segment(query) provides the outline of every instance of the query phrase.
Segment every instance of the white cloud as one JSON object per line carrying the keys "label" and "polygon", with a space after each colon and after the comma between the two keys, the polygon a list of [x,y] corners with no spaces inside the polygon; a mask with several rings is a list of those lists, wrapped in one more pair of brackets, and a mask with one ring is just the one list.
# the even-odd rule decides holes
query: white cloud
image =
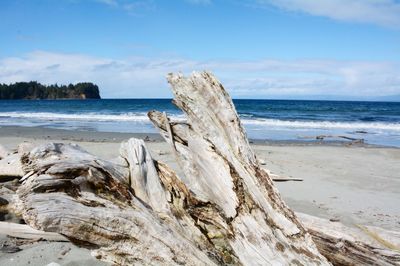
{"label": "white cloud", "polygon": [[363,23],[367,23],[396,28],[400,28],[400,3],[395,0],[254,0],[260,5],[272,5],[289,11],[302,12],[317,16],[322,16],[337,20]]}
{"label": "white cloud", "polygon": [[203,62],[179,58],[171,59],[155,59],[139,57],[133,57],[122,60],[116,60],[109,58],[101,58],[78,54],[67,54],[36,51],[21,57],[11,57],[0,59],[0,83],[35,80],[46,84],[55,83],[64,84],[85,81],[92,81],[100,86],[103,97],[114,98],[167,97],[171,96],[165,77],[168,72],[180,71],[187,73],[196,70],[212,70],[234,97],[259,98],[303,97],[315,95],[330,95],[350,97],[370,97],[400,94],[400,67],[398,63],[390,62],[346,61],[328,60],[270,60],[248,61],[209,61]]}

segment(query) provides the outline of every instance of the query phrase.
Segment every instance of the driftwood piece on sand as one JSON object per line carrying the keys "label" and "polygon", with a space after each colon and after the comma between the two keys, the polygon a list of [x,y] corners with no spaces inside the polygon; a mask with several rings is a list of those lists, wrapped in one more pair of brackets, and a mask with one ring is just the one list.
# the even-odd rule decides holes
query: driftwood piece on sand
{"label": "driftwood piece on sand", "polygon": [[[350,248],[340,248],[340,236],[324,234],[324,229],[314,227],[308,232],[297,217],[282,200],[267,172],[261,167],[250,147],[231,100],[221,84],[210,73],[195,73],[189,78],[171,74],[168,78],[175,95],[175,103],[184,111],[188,118],[186,123],[176,123],[157,111],[149,113],[150,118],[171,146],[184,173],[183,177],[178,177],[167,165],[153,160],[143,141],[132,139],[121,144],[120,157],[112,162],[102,160],[75,145],[52,143],[37,147],[24,154],[21,158],[23,170],[26,174],[18,190],[14,208],[31,227],[48,232],[59,233],[78,244],[92,245],[97,258],[116,264],[159,265],[294,265],[364,264],[372,262],[367,256],[373,256],[376,263],[383,265],[397,264],[397,255],[389,252],[385,249],[368,249],[361,243],[349,240]],[[329,252],[339,252],[333,257]],[[355,255],[364,252],[365,256]]]}
{"label": "driftwood piece on sand", "polygon": [[[31,226],[41,230],[60,233],[77,242],[87,243],[99,248],[95,252],[97,257],[113,263],[124,264],[144,264],[148,262],[168,264],[179,264],[185,262],[189,265],[211,265],[216,263],[204,253],[200,251],[194,241],[190,241],[190,237],[183,234],[184,230],[174,217],[167,212],[164,214],[153,211],[150,205],[137,197],[129,185],[129,176],[128,169],[99,159],[81,149],[77,146],[60,144],[49,144],[35,149],[22,158],[26,171],[32,171],[36,173],[25,180],[18,191],[18,195],[21,201],[21,207],[20,212],[27,223]],[[193,230],[188,232],[201,235],[200,231]],[[137,178],[148,178],[144,173]],[[136,146],[129,148],[133,149],[142,148]],[[127,148],[124,144],[122,149]]]}
{"label": "driftwood piece on sand", "polygon": [[317,140],[321,140],[321,141],[325,139],[326,138],[340,138],[344,139],[349,140],[351,144],[360,144],[364,143],[364,139],[360,138],[356,138],[340,135],[319,135],[314,138]]}
{"label": "driftwood piece on sand", "polygon": [[60,234],[56,233],[48,232],[43,231],[34,229],[28,225],[5,222],[0,222],[0,234],[6,235],[17,238],[30,239],[38,239],[50,241],[65,242],[69,241],[68,239]]}
{"label": "driftwood piece on sand", "polygon": [[389,231],[373,227],[369,227],[351,228],[337,222],[331,222],[328,220],[304,214],[298,213],[296,214],[313,237],[314,242],[316,243],[320,252],[332,262],[336,265],[400,265],[400,232]]}
{"label": "driftwood piece on sand", "polygon": [[25,174],[24,173],[20,159],[21,159],[21,155],[17,153],[13,154],[11,154],[4,158],[0,160],[0,181],[2,177],[21,177]]}
{"label": "driftwood piece on sand", "polygon": [[24,142],[19,144],[15,152],[7,149],[0,144],[0,181],[2,178],[17,177],[21,177],[25,174],[22,168],[21,159],[22,154],[29,152],[30,150],[34,148],[34,144],[28,142]]}

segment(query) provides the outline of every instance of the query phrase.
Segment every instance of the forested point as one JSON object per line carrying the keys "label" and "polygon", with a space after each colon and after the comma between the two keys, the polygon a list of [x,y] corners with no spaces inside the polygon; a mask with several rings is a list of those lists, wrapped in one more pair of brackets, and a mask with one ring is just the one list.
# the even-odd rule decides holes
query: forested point
{"label": "forested point", "polygon": [[65,85],[43,85],[35,81],[29,82],[18,82],[11,84],[0,84],[0,99],[100,99],[99,90],[98,86],[92,83],[88,82],[78,83],[74,85],[73,84]]}

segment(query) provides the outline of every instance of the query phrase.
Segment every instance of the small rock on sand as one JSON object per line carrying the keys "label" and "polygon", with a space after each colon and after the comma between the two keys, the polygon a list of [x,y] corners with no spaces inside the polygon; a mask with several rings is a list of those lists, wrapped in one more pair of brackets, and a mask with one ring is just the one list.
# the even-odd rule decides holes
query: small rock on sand
{"label": "small rock on sand", "polygon": [[266,161],[262,159],[259,160],[260,165],[266,165]]}

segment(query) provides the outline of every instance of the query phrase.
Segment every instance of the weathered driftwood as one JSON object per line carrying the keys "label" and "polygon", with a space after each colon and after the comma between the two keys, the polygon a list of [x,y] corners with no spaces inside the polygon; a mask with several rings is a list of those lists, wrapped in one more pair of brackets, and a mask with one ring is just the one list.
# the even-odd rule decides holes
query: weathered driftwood
{"label": "weathered driftwood", "polygon": [[[25,180],[18,191],[21,207],[20,211],[25,221],[31,226],[41,230],[60,233],[75,241],[91,244],[95,247],[100,247],[96,252],[96,256],[110,262],[123,264],[134,263],[152,263],[177,264],[185,262],[189,265],[200,265],[217,263],[216,259],[206,253],[208,246],[206,239],[198,228],[192,224],[185,224],[185,219],[178,221],[170,212],[179,213],[179,198],[175,201],[173,195],[167,195],[171,202],[164,201],[165,205],[171,205],[170,209],[163,213],[158,213],[152,210],[151,202],[146,202],[135,196],[134,192],[129,185],[129,178],[128,168],[101,160],[73,145],[55,144],[49,144],[33,150],[23,158],[25,172],[32,171],[36,173]],[[173,174],[166,166],[162,166],[165,177],[171,179]],[[150,184],[144,181],[144,191],[152,192]],[[175,187],[177,183],[173,179],[171,186],[174,192],[179,194],[179,190]],[[145,170],[138,178],[148,179]],[[129,148],[139,150],[145,146],[133,146]],[[126,158],[127,162],[138,160],[131,158]],[[199,237],[198,242],[192,241],[191,238]],[[141,164],[142,169],[148,169],[147,165]],[[199,246],[204,248],[204,252],[199,250]],[[124,144],[121,149],[128,148]],[[135,141],[130,143],[139,143]]]}
{"label": "weathered driftwood", "polygon": [[374,227],[368,227],[360,226],[360,228],[351,228],[337,222],[331,222],[328,220],[304,214],[296,213],[310,233],[320,252],[330,261],[337,265],[400,265],[400,232],[389,231]]}
{"label": "weathered driftwood", "polygon": [[[220,83],[210,73],[195,73],[189,78],[184,78],[181,74],[168,76],[175,97],[174,103],[187,114],[187,122],[183,123],[170,121],[161,113],[154,111],[149,113],[149,117],[160,130],[162,135],[175,151],[185,174],[182,178],[184,182],[193,193],[203,200],[215,203],[221,215],[230,219],[227,223],[233,230],[233,235],[228,238],[232,249],[239,254],[240,260],[244,264],[295,263],[309,264],[308,258],[300,257],[297,252],[306,252],[318,260],[319,256],[315,254],[314,246],[309,240],[309,236],[300,224],[295,216],[286,206],[273,186],[268,173],[261,168],[250,148],[236,112],[230,99]],[[387,264],[398,264],[398,254],[387,252],[391,255],[381,255],[380,251],[367,250],[364,245],[349,241],[353,249],[338,248],[332,249],[332,241],[340,242],[340,238],[324,234],[324,229],[312,231],[313,238],[317,240],[318,248],[333,264],[364,264],[373,261],[367,256],[373,256],[376,263]],[[289,253],[288,257],[271,256],[271,252],[284,254]],[[269,232],[266,242],[256,238],[261,234],[265,236]],[[340,252],[337,256],[330,255],[327,250]],[[302,259],[290,261],[290,255]],[[235,238],[239,239],[241,246],[236,246]],[[252,231],[250,227],[257,227],[257,231]],[[260,241],[246,241],[254,238]],[[365,256],[352,256],[363,253]],[[387,254],[384,249],[382,254]],[[347,260],[340,258],[345,256]]]}
{"label": "weathered driftwood", "polygon": [[267,169],[264,168],[264,169],[267,173],[270,178],[275,182],[279,182],[294,181],[302,181],[304,180],[300,178],[286,177],[280,176],[272,173]]}
{"label": "weathered driftwood", "polygon": [[20,162],[21,155],[17,153],[13,154],[11,154],[4,158],[0,160],[0,179],[3,177],[20,177],[24,175],[24,173],[22,169],[21,160]]}
{"label": "weathered driftwood", "polygon": [[[73,241],[89,243],[101,247],[95,251],[99,258],[116,263],[149,263],[178,263],[181,258],[179,241],[186,241],[186,237],[199,244],[198,255],[205,252],[217,258],[220,252],[209,243],[209,238],[214,241],[223,239],[217,231],[212,231],[209,222],[215,219],[211,204],[196,200],[186,187],[166,165],[159,163],[151,164],[158,172],[161,184],[166,193],[168,210],[156,214],[142,202],[135,200],[137,208],[132,203],[135,197],[129,193],[128,179],[120,183],[131,197],[131,203],[123,198],[114,196],[116,185],[110,179],[107,184],[102,184],[103,176],[97,172],[117,172],[122,173],[126,171],[123,167],[111,164],[104,166],[104,162],[74,146],[59,144],[50,144],[33,151],[29,158],[36,160],[36,164],[26,164],[36,167],[41,175],[30,175],[18,192],[21,199],[23,216],[33,227],[64,234]],[[354,238],[359,234],[350,234],[351,230],[343,226],[334,228],[340,223],[330,223],[314,217],[300,215],[302,221],[310,231],[320,251],[336,264],[346,262],[350,264],[375,261],[383,265],[396,264],[399,260],[398,253],[386,249],[375,242],[368,241],[368,237]],[[150,231],[165,243],[171,244],[171,249],[177,252],[174,256],[175,262],[164,259],[162,250],[154,250],[145,243]],[[121,144],[121,153],[131,145],[130,150],[141,150],[148,154],[143,142],[133,139]],[[232,258],[226,252],[223,258],[226,262],[215,260],[201,263],[209,264],[230,262]],[[199,262],[186,258],[187,265],[193,265]],[[151,193],[151,188],[144,182],[144,191]],[[144,173],[148,172],[145,164],[141,164]],[[153,223],[161,223],[165,226],[156,227]],[[170,243],[164,237],[178,241]],[[132,245],[143,248],[133,249]],[[104,187],[112,191],[103,191]],[[134,212],[131,208],[140,209]],[[113,179],[114,174],[107,177]],[[221,218],[220,225],[225,222]],[[167,233],[173,229],[175,233]],[[75,188],[79,193],[73,192]],[[43,163],[46,159],[48,164]],[[27,170],[32,171],[30,166]]]}
{"label": "weathered driftwood", "polygon": [[364,143],[364,139],[360,138],[356,138],[340,135],[319,135],[314,138],[317,140],[324,140],[326,138],[340,138],[348,140],[350,140],[350,143],[356,144],[360,144]]}
{"label": "weathered driftwood", "polygon": [[6,177],[21,177],[25,174],[22,169],[22,165],[20,159],[23,154],[29,151],[34,148],[33,144],[28,142],[24,142],[19,144],[16,151],[11,151],[0,145],[0,179]]}
{"label": "weathered driftwood", "polygon": [[7,235],[13,237],[27,239],[45,240],[50,241],[65,242],[69,241],[68,239],[60,234],[56,233],[48,232],[43,231],[34,229],[28,225],[5,222],[0,222],[0,234]]}
{"label": "weathered driftwood", "polygon": [[[217,264],[254,265],[324,265],[334,263],[364,264],[372,261],[382,265],[398,263],[397,255],[384,249],[369,249],[356,241],[349,241],[350,246],[340,247],[341,237],[324,233],[320,228],[311,227],[311,236],[293,212],[283,202],[266,171],[261,168],[250,147],[231,100],[219,82],[209,73],[200,73],[187,79],[179,75],[170,75],[169,79],[175,95],[175,102],[187,115],[187,123],[172,123],[163,113],[151,112],[149,116],[170,144],[185,175],[180,178],[165,164],[153,160],[143,141],[132,139],[121,144],[120,157],[112,162],[104,161],[82,150],[79,146],[53,143],[37,147],[24,154],[21,159],[24,175],[13,206],[31,227],[48,232],[56,232],[79,244],[92,245],[97,258],[118,264],[213,265]],[[337,256],[329,255],[332,251],[339,252]],[[365,252],[365,256],[359,256],[360,252]],[[367,258],[374,255],[374,261]]]}
{"label": "weathered driftwood", "polygon": [[[181,75],[169,75],[168,79],[175,97],[174,102],[187,116],[187,124],[172,123],[162,114],[155,111],[149,113],[149,117],[160,130],[162,135],[175,149],[184,174],[183,181],[193,193],[203,201],[215,204],[215,212],[224,218],[225,227],[230,227],[230,231],[218,230],[219,239],[223,238],[233,252],[244,264],[292,263],[311,264],[323,264],[328,262],[319,253],[311,238],[293,213],[281,199],[266,171],[262,169],[250,147],[246,136],[232,102],[230,98],[220,83],[211,75],[207,73],[195,73],[189,78],[185,78]],[[215,221],[209,220],[208,224],[214,225]]]}

